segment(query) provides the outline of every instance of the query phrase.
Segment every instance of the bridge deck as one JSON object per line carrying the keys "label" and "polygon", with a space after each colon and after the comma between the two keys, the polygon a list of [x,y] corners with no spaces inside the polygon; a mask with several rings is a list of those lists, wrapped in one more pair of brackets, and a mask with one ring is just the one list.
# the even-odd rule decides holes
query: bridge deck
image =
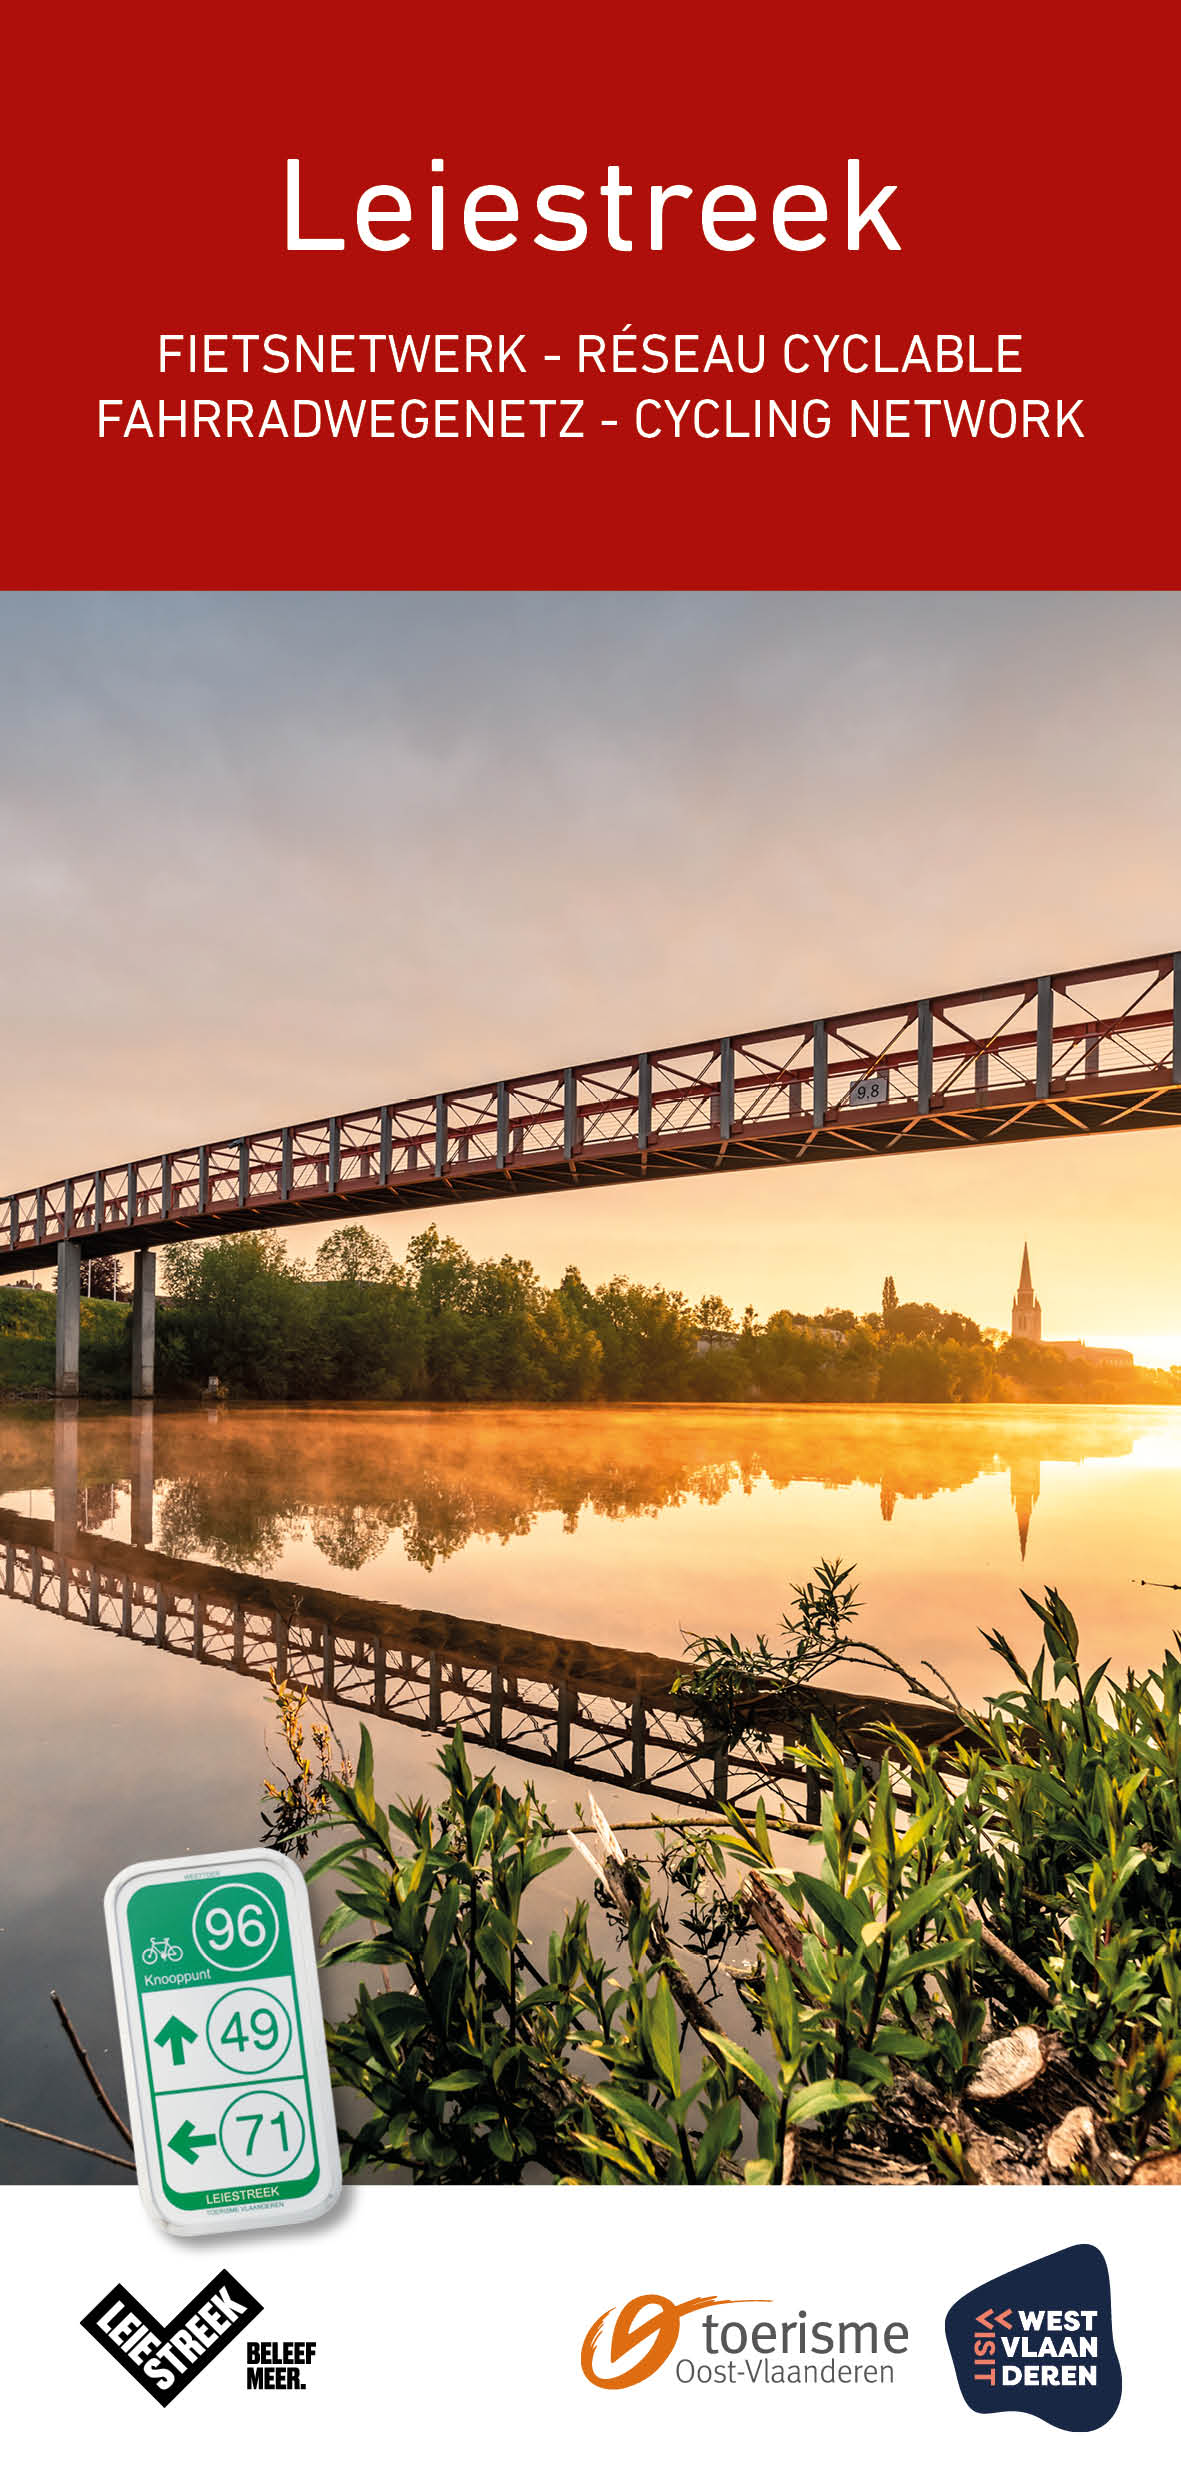
{"label": "bridge deck", "polygon": [[559,1189],[1176,1124],[1181,1118],[1181,958],[1171,953],[635,1054],[421,1097],[140,1158],[0,1197],[0,1277],[48,1266],[65,1239],[90,1256],[208,1235],[404,1210],[435,1210],[474,1200]]}

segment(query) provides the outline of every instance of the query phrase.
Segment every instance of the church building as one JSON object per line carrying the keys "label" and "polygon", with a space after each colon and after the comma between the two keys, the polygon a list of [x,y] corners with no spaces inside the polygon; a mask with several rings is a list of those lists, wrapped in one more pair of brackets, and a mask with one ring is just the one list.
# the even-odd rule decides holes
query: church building
{"label": "church building", "polygon": [[[1038,1344],[1042,1343],[1042,1311],[1032,1283],[1027,1242],[1024,1247],[1018,1288],[1012,1303],[1011,1333],[1014,1339]],[[1083,1361],[1092,1366],[1116,1369],[1134,1367],[1134,1357],[1130,1351],[1118,1347],[1090,1346],[1080,1339],[1053,1342],[1047,1339],[1046,1347],[1069,1359]]]}

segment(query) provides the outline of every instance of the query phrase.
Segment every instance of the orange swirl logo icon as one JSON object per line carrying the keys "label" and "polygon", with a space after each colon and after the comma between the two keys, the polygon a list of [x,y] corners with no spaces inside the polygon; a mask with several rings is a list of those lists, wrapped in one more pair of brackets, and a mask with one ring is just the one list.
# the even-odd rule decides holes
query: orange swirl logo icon
{"label": "orange swirl logo icon", "polygon": [[[595,2352],[612,2311],[604,2311],[588,2331],[581,2349],[581,2370],[589,2382],[605,2390],[619,2390],[636,2385],[655,2373],[671,2355],[679,2338],[682,2319],[693,2311],[735,2302],[707,2296],[675,2303],[661,2294],[645,2294],[628,2302],[615,2313],[606,2358],[616,2373],[600,2373],[595,2364]],[[649,2347],[634,2364],[622,2369],[615,2366],[646,2342]]]}

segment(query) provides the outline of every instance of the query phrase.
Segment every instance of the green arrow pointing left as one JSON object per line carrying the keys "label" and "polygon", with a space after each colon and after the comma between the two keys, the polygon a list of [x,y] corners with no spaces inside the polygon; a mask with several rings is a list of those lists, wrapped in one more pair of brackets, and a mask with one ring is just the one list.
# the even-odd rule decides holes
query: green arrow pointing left
{"label": "green arrow pointing left", "polygon": [[197,2161],[197,2148],[213,2146],[217,2140],[213,2134],[196,2134],[193,2121],[187,2118],[169,2141],[169,2148],[175,2151],[190,2167]]}
{"label": "green arrow pointing left", "polygon": [[156,2036],[156,2046],[171,2046],[173,2066],[182,2066],[185,2056],[185,2044],[197,2038],[196,2031],[173,2014]]}

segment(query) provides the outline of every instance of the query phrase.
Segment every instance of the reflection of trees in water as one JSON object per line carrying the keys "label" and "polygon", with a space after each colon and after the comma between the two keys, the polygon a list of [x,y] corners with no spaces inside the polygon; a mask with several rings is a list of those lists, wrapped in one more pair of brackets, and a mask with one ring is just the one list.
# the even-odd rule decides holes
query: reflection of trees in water
{"label": "reflection of trees in water", "polygon": [[168,1481],[154,1521],[159,1546],[166,1555],[176,1557],[211,1556],[216,1563],[265,1570],[277,1565],[290,1529],[291,1510],[284,1506],[245,1508],[234,1491],[231,1496],[210,1486],[204,1479],[190,1476]]}
{"label": "reflection of trees in water", "polygon": [[[476,1539],[507,1543],[552,1517],[571,1533],[586,1515],[612,1521],[651,1519],[679,1506],[716,1506],[737,1490],[869,1487],[888,1522],[899,1499],[927,1499],[994,1474],[1005,1475],[1023,1532],[1037,1498],[1042,1463],[1125,1456],[1160,1415],[1107,1408],[866,1412],[862,1407],[767,1411],[670,1408],[491,1413],[230,1410],[216,1415],[157,1411],[148,1432],[158,1488],[157,1541],[168,1552],[258,1571],[274,1569],[293,1536],[309,1536],[332,1566],[355,1574],[396,1534],[410,1563],[430,1571]],[[108,1521],[145,1445],[143,1429],[128,1413],[81,1416],[69,1482],[94,1521]],[[54,1421],[30,1414],[0,1417],[0,1491],[45,1488],[54,1480]]]}
{"label": "reflection of trees in water", "polygon": [[116,1519],[119,1507],[119,1490],[113,1482],[98,1482],[89,1484],[78,1492],[77,1521],[83,1529],[98,1530]]}
{"label": "reflection of trees in water", "polygon": [[329,1563],[344,1572],[356,1572],[379,1554],[388,1539],[391,1527],[383,1511],[353,1505],[314,1509],[309,1515],[310,1531],[315,1546]]}
{"label": "reflection of trees in water", "polygon": [[184,1462],[183,1476],[164,1480],[157,1535],[165,1550],[254,1569],[272,1568],[293,1536],[308,1533],[325,1559],[344,1573],[364,1569],[396,1534],[409,1563],[429,1571],[477,1539],[507,1544],[553,1516],[571,1533],[586,1515],[613,1521],[652,1519],[675,1507],[718,1505],[733,1492],[807,1484],[837,1491],[858,1485],[873,1488],[887,1522],[899,1498],[927,1499],[992,1474],[1008,1474],[1015,1499],[1035,1495],[1041,1462],[1128,1454],[1144,1423],[1119,1413],[1048,1415],[1017,1421],[987,1415],[835,1414],[673,1414],[316,1414],[224,1414],[214,1423],[182,1416],[157,1417],[157,1471]]}

